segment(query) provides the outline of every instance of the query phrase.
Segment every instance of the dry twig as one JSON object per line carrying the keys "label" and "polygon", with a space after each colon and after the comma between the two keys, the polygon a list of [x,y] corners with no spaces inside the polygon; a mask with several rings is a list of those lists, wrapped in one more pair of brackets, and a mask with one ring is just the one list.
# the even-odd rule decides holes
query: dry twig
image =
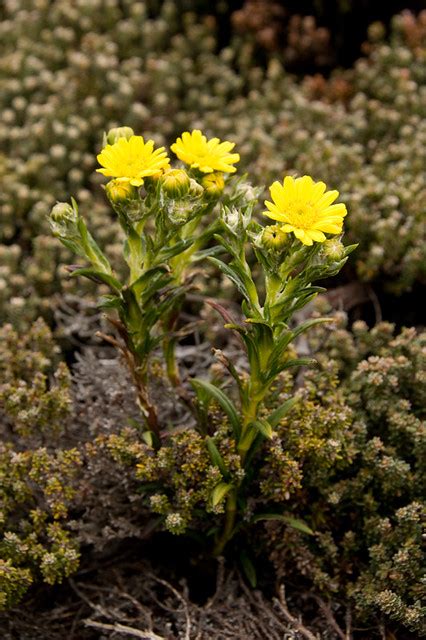
{"label": "dry twig", "polygon": [[315,599],[318,604],[320,609],[329,625],[342,640],[350,640],[350,636],[341,629],[337,622],[329,605],[322,600],[321,598],[315,597]]}
{"label": "dry twig", "polygon": [[289,611],[285,596],[285,590],[284,585],[281,585],[279,592],[280,595],[279,599],[275,598],[274,601],[278,606],[287,621],[294,626],[297,631],[307,640],[318,640],[318,637],[316,636],[303,625],[302,622],[295,618]]}
{"label": "dry twig", "polygon": [[114,631],[114,632],[139,638],[142,640],[165,640],[165,638],[147,630],[148,631],[144,631],[140,630],[118,623],[111,624],[103,623],[91,619],[87,619],[83,621],[86,626],[105,630]]}
{"label": "dry twig", "polygon": [[169,589],[182,604],[185,615],[186,623],[185,637],[181,640],[190,640],[191,622],[187,602],[183,596],[169,583],[153,575],[149,576],[157,582]]}

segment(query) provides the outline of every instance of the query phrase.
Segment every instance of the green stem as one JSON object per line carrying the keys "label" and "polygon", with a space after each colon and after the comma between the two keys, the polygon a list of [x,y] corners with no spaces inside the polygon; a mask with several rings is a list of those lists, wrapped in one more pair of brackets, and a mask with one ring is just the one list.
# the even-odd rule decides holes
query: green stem
{"label": "green stem", "polygon": [[270,385],[262,382],[263,373],[267,368],[271,351],[273,348],[273,336],[268,332],[263,332],[260,337],[258,346],[259,348],[259,365],[260,371],[256,371],[252,367],[250,373],[250,378],[247,384],[246,393],[244,394],[245,400],[242,405],[242,424],[241,435],[238,444],[238,449],[242,463],[243,463],[256,436],[256,429],[250,425],[258,419],[259,410],[268,392]]}
{"label": "green stem", "polygon": [[277,274],[273,273],[265,273],[265,283],[266,293],[265,308],[267,309],[274,304],[279,293],[283,285],[283,280]]}
{"label": "green stem", "polygon": [[232,489],[228,494],[225,510],[225,524],[221,535],[216,542],[213,552],[214,557],[222,554],[226,545],[233,536],[237,511],[237,489]]}
{"label": "green stem", "polygon": [[172,386],[176,387],[180,385],[180,377],[175,355],[175,346],[176,342],[175,338],[164,338],[163,343],[163,351],[165,359],[166,364],[166,368],[167,374]]}
{"label": "green stem", "polygon": [[256,434],[255,433],[253,427],[249,426],[257,419],[258,410],[260,402],[253,388],[250,389],[252,386],[249,382],[249,389],[247,396],[249,399],[247,405],[242,407],[243,416],[241,434],[237,447],[240,456],[241,462],[243,465],[247,454],[254,440]]}
{"label": "green stem", "polygon": [[147,374],[147,367],[141,367],[135,366],[132,372],[137,392],[138,401],[145,418],[149,430],[154,432],[158,439],[160,434],[156,407],[151,402],[149,396]]}

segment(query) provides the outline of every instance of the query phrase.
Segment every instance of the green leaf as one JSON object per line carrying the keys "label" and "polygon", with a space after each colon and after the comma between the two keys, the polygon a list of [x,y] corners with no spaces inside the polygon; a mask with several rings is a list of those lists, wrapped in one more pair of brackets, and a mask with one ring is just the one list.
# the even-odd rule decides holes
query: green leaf
{"label": "green leaf", "polygon": [[291,398],[287,400],[279,407],[268,417],[268,421],[273,428],[277,427],[281,420],[292,408],[298,400],[298,398]]}
{"label": "green leaf", "polygon": [[156,274],[164,274],[169,273],[169,269],[167,265],[162,264],[151,268],[146,271],[142,274],[128,286],[131,288],[139,290],[137,291],[143,290]]}
{"label": "green leaf", "polygon": [[250,303],[250,297],[244,282],[239,275],[236,270],[222,261],[214,257],[209,257],[208,260],[213,264],[232,281],[242,296]]}
{"label": "green leaf", "polygon": [[314,531],[302,520],[294,518],[291,516],[287,516],[283,514],[267,513],[259,514],[253,517],[252,522],[255,522],[267,520],[276,520],[281,521],[285,523],[291,527],[309,535],[314,535]]}
{"label": "green leaf", "polygon": [[287,369],[292,367],[307,366],[312,366],[317,364],[316,360],[312,358],[294,358],[296,359],[291,359],[281,364],[278,364],[277,366],[270,370],[269,375],[266,379],[266,382],[270,382],[275,379],[278,374]]}
{"label": "green leaf", "polygon": [[268,439],[271,439],[273,436],[273,430],[271,425],[268,420],[263,419],[259,419],[251,423],[251,426],[255,427],[262,435]]}
{"label": "green leaf", "polygon": [[248,581],[252,588],[255,588],[257,584],[257,575],[256,570],[252,562],[245,552],[243,550],[240,554],[240,562],[244,573]]}
{"label": "green leaf", "polygon": [[79,268],[72,271],[71,277],[82,276],[86,277],[91,280],[97,283],[102,283],[108,285],[111,289],[119,294],[122,287],[119,281],[111,275],[108,274],[89,267],[90,268]]}
{"label": "green leaf", "polygon": [[226,367],[236,382],[238,386],[239,392],[241,398],[243,396],[244,392],[242,381],[235,367],[229,358],[227,358],[223,352],[219,349],[213,349],[214,356]]}
{"label": "green leaf", "polygon": [[[214,234],[213,237],[234,259],[238,259],[238,249],[240,248],[235,248],[230,244],[226,241],[223,235],[218,234]],[[228,227],[223,223],[225,227],[225,228],[228,232]]]}
{"label": "green leaf", "polygon": [[60,240],[61,243],[74,254],[79,256],[83,258],[87,258],[85,252],[80,243],[78,238],[78,242],[63,237],[57,232],[53,232],[53,235]]}
{"label": "green leaf", "polygon": [[216,507],[224,499],[227,494],[233,487],[233,485],[227,483],[221,482],[214,488],[211,496],[212,502],[213,507]]}
{"label": "green leaf", "polygon": [[238,438],[240,431],[240,419],[235,406],[222,390],[210,383],[200,379],[193,379],[191,383],[193,387],[202,387],[209,395],[213,399],[217,401],[225,412],[229,419],[234,432],[235,437]]}
{"label": "green leaf", "polygon": [[323,293],[327,290],[322,287],[312,286],[301,286],[299,283],[299,287],[286,294],[285,290],[277,301],[270,308],[271,315],[276,318],[282,314],[282,318],[281,319],[285,321],[287,318],[294,314],[295,311],[303,307],[319,293]]}
{"label": "green leaf", "polygon": [[220,246],[213,247],[198,251],[191,257],[191,262],[197,262],[205,259],[211,256],[219,255],[224,253],[225,251],[224,247]]}
{"label": "green leaf", "polygon": [[206,439],[206,444],[212,461],[215,466],[218,467],[223,477],[225,478],[229,477],[229,473],[224,462],[222,457],[217,448],[213,438],[208,436]]}
{"label": "green leaf", "polygon": [[279,364],[288,346],[292,341],[294,337],[293,331],[287,331],[281,335],[279,339],[275,343],[273,349],[269,357],[268,362],[268,368],[271,370],[275,369]]}
{"label": "green leaf", "polygon": [[345,249],[344,253],[345,257],[349,256],[359,245],[359,243],[357,243],[355,244],[349,245],[345,247]]}
{"label": "green leaf", "polygon": [[311,319],[301,324],[295,329],[294,328],[293,334],[294,338],[293,339],[307,331],[314,326],[325,323],[333,322],[334,318],[314,318],[316,319]]}
{"label": "green leaf", "polygon": [[105,273],[111,274],[111,265],[90,233],[83,218],[79,217],[77,221],[77,227],[88,259],[97,266],[103,269]]}
{"label": "green leaf", "polygon": [[142,437],[143,441],[150,447],[153,447],[154,443],[154,436],[153,432],[148,430],[148,431],[143,432]]}
{"label": "green leaf", "polygon": [[98,303],[98,307],[102,309],[120,309],[122,306],[122,300],[120,296],[114,295],[105,295],[100,297]]}
{"label": "green leaf", "polygon": [[170,247],[166,247],[160,250],[157,256],[157,260],[162,261],[166,261],[170,259],[183,252],[193,244],[193,239],[187,239],[179,241],[175,244]]}
{"label": "green leaf", "polygon": [[257,316],[253,317],[249,317],[245,319],[245,323],[254,325],[252,324],[260,325],[266,327],[270,330],[270,325],[265,319],[260,316]]}

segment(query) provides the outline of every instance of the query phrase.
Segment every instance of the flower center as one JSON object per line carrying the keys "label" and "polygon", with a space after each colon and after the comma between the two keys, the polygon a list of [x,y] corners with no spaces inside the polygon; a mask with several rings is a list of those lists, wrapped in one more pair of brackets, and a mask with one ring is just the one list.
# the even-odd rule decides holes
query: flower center
{"label": "flower center", "polygon": [[304,229],[308,229],[312,227],[316,220],[317,216],[317,212],[314,206],[310,203],[297,203],[288,213],[290,223],[299,228]]}
{"label": "flower center", "polygon": [[139,160],[136,159],[134,160],[126,163],[126,168],[125,166],[124,174],[129,177],[137,177],[137,175],[144,167],[144,163],[143,163]]}

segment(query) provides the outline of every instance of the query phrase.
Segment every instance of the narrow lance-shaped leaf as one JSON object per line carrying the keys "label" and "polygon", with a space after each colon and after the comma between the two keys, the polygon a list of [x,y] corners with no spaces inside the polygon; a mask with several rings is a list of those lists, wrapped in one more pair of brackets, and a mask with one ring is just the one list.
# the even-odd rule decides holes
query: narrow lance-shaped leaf
{"label": "narrow lance-shaped leaf", "polygon": [[255,588],[257,584],[257,576],[255,568],[252,562],[245,552],[243,550],[240,554],[240,560],[243,571],[252,588]]}
{"label": "narrow lance-shaped leaf", "polygon": [[169,247],[166,247],[160,250],[157,256],[157,260],[162,261],[166,261],[174,257],[183,252],[190,247],[193,243],[193,239],[184,239],[186,240],[181,240],[177,242],[173,245]]}
{"label": "narrow lance-shaped leaf", "polygon": [[83,276],[97,283],[107,284],[115,293],[120,293],[121,288],[121,283],[115,278],[111,275],[97,270],[89,267],[87,268],[82,267],[71,270],[71,277]]}
{"label": "narrow lance-shaped leaf", "polygon": [[228,359],[221,350],[217,349],[213,349],[214,356],[226,367],[236,382],[239,390],[240,396],[242,398],[244,394],[243,386],[242,381],[235,367],[229,358]]}
{"label": "narrow lance-shaped leaf", "polygon": [[272,412],[268,418],[268,421],[273,428],[277,427],[281,420],[293,407],[297,402],[299,398],[290,398],[280,405],[276,410]]}
{"label": "narrow lance-shaped leaf", "polygon": [[109,262],[92,236],[89,231],[83,218],[79,217],[77,221],[77,227],[80,234],[83,246],[86,252],[86,255],[90,262],[99,269],[108,274],[111,274],[111,267]]}
{"label": "narrow lance-shaped leaf", "polygon": [[312,366],[317,364],[316,360],[312,358],[294,358],[296,359],[291,359],[283,363],[278,365],[273,369],[270,370],[268,375],[266,379],[266,383],[272,381],[278,374],[287,369],[292,367],[301,366]]}
{"label": "narrow lance-shaped leaf", "polygon": [[252,426],[267,439],[271,439],[273,436],[273,430],[271,425],[268,420],[263,419],[259,419],[251,423],[251,427]]}
{"label": "narrow lance-shaped leaf", "polygon": [[317,318],[311,319],[306,321],[293,330],[293,337],[295,338],[300,335],[304,333],[314,326],[321,324],[333,322],[333,318]]}
{"label": "narrow lance-shaped leaf", "polygon": [[225,479],[229,477],[229,473],[227,469],[223,459],[212,437],[206,437],[206,444],[213,464],[218,467],[222,475]]}
{"label": "narrow lance-shaped leaf", "polygon": [[223,501],[229,491],[233,488],[232,484],[221,482],[213,489],[211,498],[213,507],[215,507]]}
{"label": "narrow lance-shaped leaf", "polygon": [[232,281],[242,296],[248,300],[246,301],[250,301],[250,297],[248,292],[243,281],[240,276],[235,270],[235,269],[218,259],[210,256],[208,260],[213,264]]}
{"label": "narrow lance-shaped leaf", "polygon": [[228,417],[230,421],[235,437],[239,438],[240,428],[240,421],[238,413],[233,403],[225,394],[221,389],[210,383],[200,379],[195,379],[190,382],[194,387],[201,386],[210,396],[210,397],[218,402]]}
{"label": "narrow lance-shaped leaf", "polygon": [[252,522],[264,521],[270,520],[274,520],[281,521],[287,524],[293,528],[298,530],[309,535],[314,535],[314,531],[302,520],[289,516],[283,514],[269,513],[265,513],[253,516]]}

